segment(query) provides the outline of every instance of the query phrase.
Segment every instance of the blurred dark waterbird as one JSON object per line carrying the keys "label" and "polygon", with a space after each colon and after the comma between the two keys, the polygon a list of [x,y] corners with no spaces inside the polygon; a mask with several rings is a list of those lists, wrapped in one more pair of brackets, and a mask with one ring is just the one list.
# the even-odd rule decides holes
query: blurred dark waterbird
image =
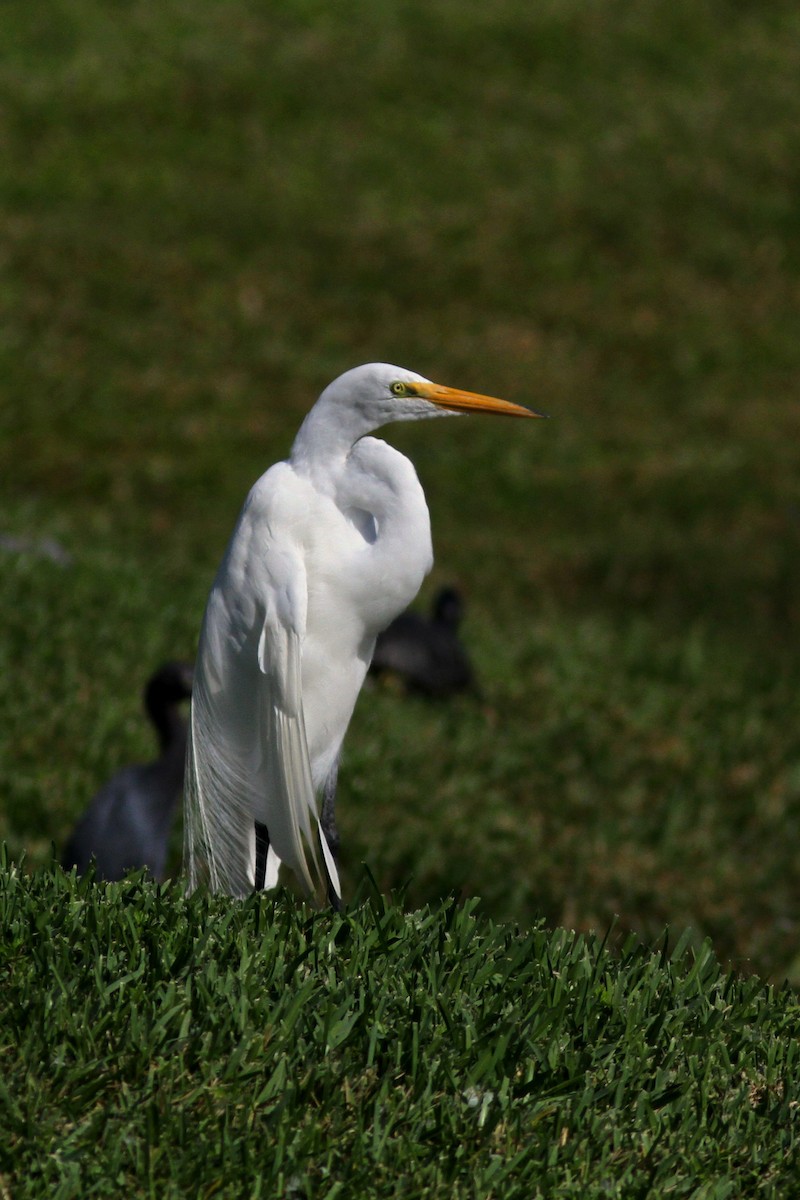
{"label": "blurred dark waterbird", "polygon": [[464,609],[463,597],[453,586],[441,588],[433,600],[430,618],[412,611],[403,612],[377,638],[370,671],[377,675],[394,674],[403,679],[408,689],[435,698],[442,698],[474,687],[474,674],[468,653],[458,635]]}
{"label": "blurred dark waterbird", "polygon": [[161,666],[148,681],[144,691],[144,707],[158,735],[160,755],[151,762],[124,767],[102,787],[76,825],[62,855],[62,865],[67,871],[74,867],[83,874],[94,859],[97,878],[109,881],[120,880],[128,870],[146,868],[158,880],[163,880],[170,834],[183,787],[187,733],[186,722],[180,710],[182,703],[191,697],[193,668],[185,662],[170,662]]}

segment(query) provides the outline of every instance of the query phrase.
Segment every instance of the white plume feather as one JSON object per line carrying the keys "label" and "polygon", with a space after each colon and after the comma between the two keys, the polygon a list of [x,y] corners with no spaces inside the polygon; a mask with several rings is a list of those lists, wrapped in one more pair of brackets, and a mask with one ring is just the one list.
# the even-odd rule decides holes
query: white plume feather
{"label": "white plume feather", "polygon": [[252,539],[252,520],[263,517],[270,489],[264,486],[271,472],[251,492],[209,598],[199,644],[192,699],[185,794],[185,854],[190,889],[205,881],[214,891],[243,896],[254,887],[254,822],[265,824],[270,838],[266,886],[275,886],[281,861],[292,869],[308,893],[325,894],[328,878],[319,862],[317,847],[318,812],[305,729],[302,690],[301,650],[307,603],[303,558],[288,544],[261,545]]}

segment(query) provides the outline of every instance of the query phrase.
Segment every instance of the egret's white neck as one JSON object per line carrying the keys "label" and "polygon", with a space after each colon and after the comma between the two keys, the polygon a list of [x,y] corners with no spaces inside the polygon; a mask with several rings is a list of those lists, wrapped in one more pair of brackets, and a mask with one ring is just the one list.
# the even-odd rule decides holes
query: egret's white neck
{"label": "egret's white neck", "polygon": [[372,431],[375,426],[359,409],[330,403],[323,395],[308,413],[298,431],[291,449],[290,460],[295,467],[301,470],[311,468],[315,465],[340,460],[348,455],[357,440]]}

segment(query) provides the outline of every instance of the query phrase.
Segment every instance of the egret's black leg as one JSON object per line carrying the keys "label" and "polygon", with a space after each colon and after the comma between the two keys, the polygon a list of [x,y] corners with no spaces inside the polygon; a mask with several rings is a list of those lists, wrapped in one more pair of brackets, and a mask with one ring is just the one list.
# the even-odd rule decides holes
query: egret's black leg
{"label": "egret's black leg", "polygon": [[[323,789],[321,813],[320,817],[321,835],[325,837],[326,841],[334,860],[338,864],[340,840],[335,819],[335,802],[338,774],[338,759],[326,779]],[[328,897],[330,905],[337,911],[342,911],[343,905],[330,880],[328,886]]]}
{"label": "egret's black leg", "polygon": [[265,884],[267,859],[269,844],[269,836],[266,824],[255,821],[256,850],[255,873],[255,890],[263,890]]}

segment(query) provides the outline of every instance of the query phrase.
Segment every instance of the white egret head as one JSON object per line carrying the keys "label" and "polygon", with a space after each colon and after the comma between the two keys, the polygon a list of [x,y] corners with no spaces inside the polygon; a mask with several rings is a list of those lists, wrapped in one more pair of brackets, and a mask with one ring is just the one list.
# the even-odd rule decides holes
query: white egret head
{"label": "white egret head", "polygon": [[316,443],[338,443],[350,445],[359,438],[390,423],[480,412],[519,417],[540,417],[538,413],[507,401],[437,384],[413,371],[386,363],[371,363],[348,370],[326,387],[306,419],[299,440],[302,444],[314,432],[310,440]]}

